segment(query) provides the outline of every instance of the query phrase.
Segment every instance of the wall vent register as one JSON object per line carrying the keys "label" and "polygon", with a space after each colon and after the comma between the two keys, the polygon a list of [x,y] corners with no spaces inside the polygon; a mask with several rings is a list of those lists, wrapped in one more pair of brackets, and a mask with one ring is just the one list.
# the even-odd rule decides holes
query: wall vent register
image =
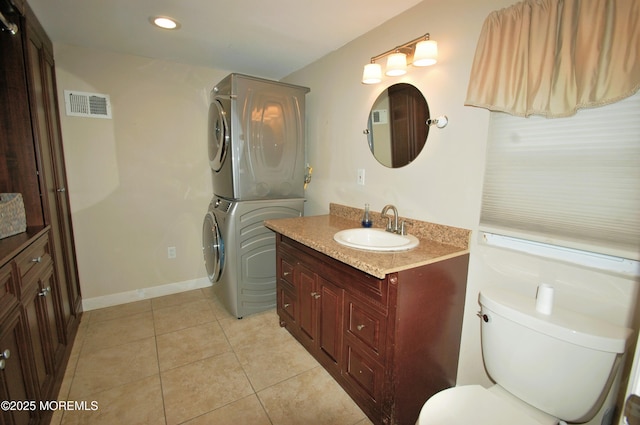
{"label": "wall vent register", "polygon": [[65,97],[66,115],[69,116],[74,116],[112,119],[111,110],[110,99],[109,95],[103,94],[64,90]]}

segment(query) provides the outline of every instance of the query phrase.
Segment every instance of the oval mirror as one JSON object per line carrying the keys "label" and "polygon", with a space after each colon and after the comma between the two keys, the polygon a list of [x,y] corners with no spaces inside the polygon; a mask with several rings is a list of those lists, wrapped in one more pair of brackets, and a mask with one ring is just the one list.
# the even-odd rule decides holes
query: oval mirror
{"label": "oval mirror", "polygon": [[427,123],[430,117],[427,101],[420,91],[415,86],[405,83],[398,83],[389,87],[382,92],[373,104],[368,118],[367,135],[369,147],[374,156],[382,165],[392,168],[402,167],[413,161],[421,152],[425,144],[429,130]]}

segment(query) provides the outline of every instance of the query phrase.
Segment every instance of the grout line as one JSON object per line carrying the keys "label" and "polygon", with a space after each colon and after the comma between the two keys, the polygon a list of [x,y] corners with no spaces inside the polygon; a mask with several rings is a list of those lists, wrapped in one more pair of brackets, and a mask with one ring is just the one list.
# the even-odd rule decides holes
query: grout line
{"label": "grout line", "polygon": [[157,372],[160,385],[160,396],[162,400],[162,404],[164,424],[167,425],[167,415],[165,399],[163,382],[161,370],[159,351],[156,328],[155,313],[152,303],[150,301],[151,307],[152,320],[154,343],[155,341],[156,358],[158,371]]}

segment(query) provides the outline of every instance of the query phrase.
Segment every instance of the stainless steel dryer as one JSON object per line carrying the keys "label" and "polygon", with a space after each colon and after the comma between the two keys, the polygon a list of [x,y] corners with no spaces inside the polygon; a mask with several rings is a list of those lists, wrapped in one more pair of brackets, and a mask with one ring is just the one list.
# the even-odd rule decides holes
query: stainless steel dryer
{"label": "stainless steel dryer", "polygon": [[218,297],[230,313],[238,318],[275,307],[276,299],[276,274],[275,233],[265,227],[262,222],[269,219],[297,217],[303,215],[304,199],[299,198],[289,199],[247,201],[230,201],[215,196],[209,206],[203,225],[203,252],[208,276],[214,285],[214,289]]}
{"label": "stainless steel dryer", "polygon": [[242,200],[295,198],[304,198],[305,98],[308,88],[237,74],[230,74],[213,88],[211,95],[211,101],[209,109],[208,148],[214,195],[225,199]]}

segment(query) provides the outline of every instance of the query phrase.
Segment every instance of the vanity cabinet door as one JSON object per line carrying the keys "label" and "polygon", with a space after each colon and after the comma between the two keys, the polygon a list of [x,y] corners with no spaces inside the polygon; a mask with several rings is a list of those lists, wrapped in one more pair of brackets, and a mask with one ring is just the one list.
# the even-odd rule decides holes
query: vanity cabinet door
{"label": "vanity cabinet door", "polygon": [[48,327],[43,319],[46,315],[45,308],[42,298],[40,285],[36,282],[27,285],[23,293],[23,305],[28,325],[28,333],[30,345],[33,350],[35,381],[40,394],[48,394],[53,383],[54,371],[53,359],[49,350],[51,343],[51,336]]}
{"label": "vanity cabinet door", "polygon": [[[35,402],[36,396],[31,385],[31,378],[27,352],[25,348],[27,343],[26,336],[26,327],[19,308],[15,308],[0,324],[0,381],[0,400],[14,402]],[[38,411],[30,405],[25,409],[14,409],[0,412],[0,424],[25,425],[38,423]]]}
{"label": "vanity cabinet door", "polygon": [[335,374],[339,374],[342,348],[342,325],[344,290],[318,275],[305,266],[298,265],[296,275],[299,279],[299,314],[300,318],[299,322],[303,344],[316,354],[316,358],[328,369],[332,370]]}
{"label": "vanity cabinet door", "polygon": [[22,302],[27,319],[28,331],[35,362],[35,377],[40,394],[51,394],[53,380],[63,358],[65,348],[63,327],[58,315],[59,303],[55,296],[56,281],[52,261],[42,264],[33,267],[23,283]]}
{"label": "vanity cabinet door", "polygon": [[295,276],[298,282],[299,294],[299,309],[300,315],[299,320],[299,324],[303,338],[305,339],[306,345],[313,346],[315,343],[317,332],[317,300],[320,296],[317,287],[317,275],[312,271],[301,265],[296,266]]}
{"label": "vanity cabinet door", "polygon": [[344,290],[340,288],[323,278],[318,278],[317,287],[317,293],[320,297],[316,299],[318,310],[318,331],[317,335],[318,347],[322,354],[331,365],[338,367],[342,350],[342,323]]}

